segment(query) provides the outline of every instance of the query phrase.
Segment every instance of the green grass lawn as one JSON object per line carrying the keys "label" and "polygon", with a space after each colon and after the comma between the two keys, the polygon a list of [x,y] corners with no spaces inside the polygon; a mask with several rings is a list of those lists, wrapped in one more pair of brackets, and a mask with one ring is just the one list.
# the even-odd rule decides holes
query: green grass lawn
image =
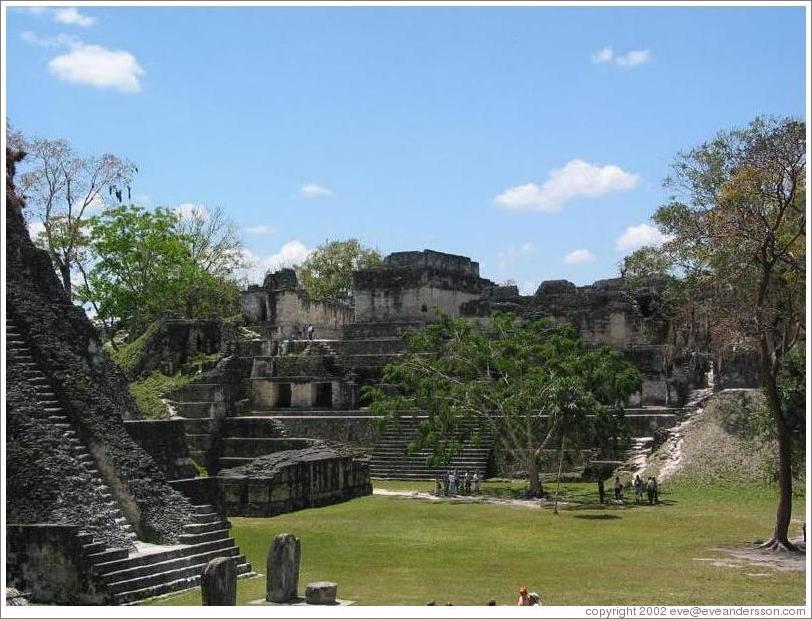
{"label": "green grass lawn", "polygon": [[[271,518],[232,518],[234,537],[257,571],[265,574],[265,556],[274,534],[291,531],[302,539],[301,590],[313,580],[331,580],[339,583],[339,597],[365,605],[423,605],[430,600],[458,605],[483,605],[492,597],[500,604],[515,604],[515,592],[521,584],[540,593],[546,605],[629,604],[799,604],[804,602],[804,575],[800,572],[781,572],[761,567],[720,567],[705,559],[718,557],[715,547],[741,547],[771,532],[775,502],[775,489],[761,485],[705,487],[692,486],[664,487],[661,506],[602,506],[597,503],[595,484],[568,484],[562,487],[566,504],[557,516],[550,510],[516,506],[434,502],[395,497],[371,496],[324,508],[306,510]],[[265,577],[238,581],[238,604],[264,598]],[[522,491],[523,483],[489,482],[483,487],[484,493],[507,497]],[[175,605],[200,605],[199,588],[156,602]],[[396,490],[430,490],[432,482],[379,482],[375,486]],[[797,498],[795,520],[802,520],[803,500]]]}

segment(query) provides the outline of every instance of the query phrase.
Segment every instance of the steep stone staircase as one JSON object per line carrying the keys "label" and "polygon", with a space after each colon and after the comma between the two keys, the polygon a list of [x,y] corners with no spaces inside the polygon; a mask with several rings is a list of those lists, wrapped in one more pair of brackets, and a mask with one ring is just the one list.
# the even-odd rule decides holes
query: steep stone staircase
{"label": "steep stone staircase", "polygon": [[130,542],[130,547],[110,548],[103,542],[95,540],[92,532],[80,530],[78,537],[82,545],[83,558],[114,604],[130,604],[155,596],[193,587],[199,583],[202,570],[211,558],[228,557],[235,559],[238,577],[255,576],[251,566],[229,535],[230,522],[218,514],[212,505],[193,505],[192,523],[186,525],[175,546],[160,546],[139,541],[132,524],[127,521],[99,472],[92,455],[81,442],[76,429],[62,407],[47,377],[39,367],[21,332],[12,320],[6,318],[6,338],[8,354],[14,362],[24,369],[27,382],[36,390],[37,400],[49,421],[57,427],[72,445],[74,455],[91,477],[94,487],[109,511],[106,515],[122,528]]}
{"label": "steep stone staircase", "polygon": [[76,431],[61,405],[48,379],[36,363],[29,347],[18,328],[11,319],[6,319],[6,346],[9,355],[18,366],[22,367],[28,383],[35,391],[37,400],[48,421],[71,443],[73,455],[80,463],[90,477],[95,491],[109,511],[98,516],[106,516],[115,522],[131,541],[136,539],[136,534],[131,523],[128,522],[113,499],[112,493],[101,477],[93,457],[81,442]]}
{"label": "steep stone staircase", "polygon": [[304,355],[327,356],[331,356],[335,357],[336,353],[328,340],[307,340],[307,342],[302,353]]}
{"label": "steep stone staircase", "polygon": [[422,450],[412,454],[407,453],[407,446],[417,432],[417,427],[426,416],[403,416],[395,423],[390,423],[382,432],[371,458],[370,473],[371,477],[406,479],[431,479],[456,468],[460,473],[467,471],[472,474],[476,471],[481,479],[485,477],[494,440],[493,436],[489,434],[483,435],[478,445],[470,441],[464,442],[460,452],[444,467],[435,467],[428,464],[427,459],[431,454],[431,450]]}
{"label": "steep stone staircase", "polygon": [[223,384],[213,383],[193,382],[173,392],[170,404],[176,415],[184,420],[184,425],[189,451],[189,455],[197,464],[202,466],[207,464],[207,455],[212,446],[213,431],[215,427],[216,419],[225,415],[227,407]]}

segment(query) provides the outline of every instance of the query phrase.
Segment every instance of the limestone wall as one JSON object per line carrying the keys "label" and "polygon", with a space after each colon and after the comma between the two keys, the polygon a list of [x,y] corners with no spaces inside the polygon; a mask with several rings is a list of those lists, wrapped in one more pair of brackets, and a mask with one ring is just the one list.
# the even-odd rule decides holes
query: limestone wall
{"label": "limestone wall", "polygon": [[109,603],[105,596],[102,583],[96,581],[83,554],[82,543],[78,537],[80,526],[59,524],[20,525],[10,524],[6,526],[6,566],[7,570],[6,585],[29,593],[35,602],[68,605],[92,605]]}
{"label": "limestone wall", "polygon": [[125,427],[129,435],[153,458],[169,480],[186,478],[195,476],[195,469],[190,459],[183,419],[167,419],[165,420],[145,420],[125,421]]}
{"label": "limestone wall", "polygon": [[218,478],[220,499],[228,516],[271,516],[306,508],[327,505],[370,494],[372,490],[367,463],[321,446],[302,450],[282,452],[256,459],[247,465],[222,472]]}
{"label": "limestone wall", "polygon": [[268,291],[256,285],[252,285],[246,290],[241,292],[240,302],[242,314],[246,319],[250,323],[266,322],[272,319],[268,301]]}
{"label": "limestone wall", "polygon": [[274,293],[271,300],[275,304],[274,321],[281,337],[285,337],[293,334],[296,328],[311,324],[315,327],[314,338],[321,339],[330,339],[340,337],[343,327],[353,321],[353,312],[352,307],[340,303],[319,301],[315,301],[309,298],[303,290],[282,290]]}

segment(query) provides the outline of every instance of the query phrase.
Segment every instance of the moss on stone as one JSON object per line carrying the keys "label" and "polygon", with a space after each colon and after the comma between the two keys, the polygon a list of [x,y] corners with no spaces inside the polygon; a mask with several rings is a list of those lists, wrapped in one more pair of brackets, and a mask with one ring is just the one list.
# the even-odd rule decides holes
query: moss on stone
{"label": "moss on stone", "polygon": [[133,372],[139,367],[142,357],[145,351],[147,342],[156,334],[160,327],[160,322],[153,322],[146,330],[146,331],[133,341],[119,346],[117,350],[108,344],[107,351],[114,362],[122,368],[128,376],[132,376]]}
{"label": "moss on stone", "polygon": [[140,411],[145,418],[153,419],[164,418],[170,416],[170,410],[166,400],[171,392],[192,382],[195,376],[178,373],[168,376],[157,371],[129,384],[129,389]]}

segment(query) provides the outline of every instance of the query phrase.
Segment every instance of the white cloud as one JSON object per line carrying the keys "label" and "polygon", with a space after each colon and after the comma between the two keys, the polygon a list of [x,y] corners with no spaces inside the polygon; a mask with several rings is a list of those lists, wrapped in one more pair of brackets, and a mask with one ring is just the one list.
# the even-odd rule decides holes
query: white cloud
{"label": "white cloud", "polygon": [[274,227],[266,224],[257,224],[259,225],[250,226],[245,228],[245,231],[250,234],[261,235],[271,235],[276,233],[277,231]]}
{"label": "white cloud", "polygon": [[616,239],[616,249],[623,251],[632,251],[646,246],[655,245],[659,245],[669,240],[670,237],[661,233],[657,228],[647,224],[639,224],[641,225],[627,227],[621,236]]}
{"label": "white cloud", "polygon": [[182,218],[193,218],[191,217],[199,218],[205,221],[209,216],[207,209],[203,204],[188,202],[179,204],[174,210],[175,214]]}
{"label": "white cloud", "polygon": [[535,252],[535,248],[531,242],[525,242],[518,246],[510,246],[497,253],[497,263],[500,269],[505,269],[512,265],[519,257]]}
{"label": "white cloud", "polygon": [[84,27],[90,26],[97,22],[95,18],[81,14],[76,8],[70,7],[72,8],[66,8],[54,9],[53,16],[54,20],[57,22],[69,25],[76,25]]}
{"label": "white cloud", "polygon": [[110,50],[101,46],[78,42],[71,45],[71,50],[52,59],[48,64],[49,69],[58,79],[103,88],[111,88],[124,92],[139,92],[141,88],[140,78],[145,73],[134,56],[129,52],[121,50]]}
{"label": "white cloud", "polygon": [[563,259],[563,262],[567,264],[580,264],[593,261],[595,260],[595,256],[587,249],[576,249],[566,254]]}
{"label": "white cloud", "polygon": [[31,221],[27,223],[29,234],[32,240],[36,238],[39,234],[45,232],[45,227],[43,222],[39,220]]}
{"label": "white cloud", "polygon": [[652,57],[651,51],[647,49],[637,50],[630,50],[624,53],[615,53],[612,47],[607,46],[597,52],[593,53],[591,57],[592,63],[601,64],[613,63],[622,67],[632,67],[647,63],[651,61]]}
{"label": "white cloud", "polygon": [[580,159],[575,159],[570,161],[561,168],[550,170],[548,179],[541,187],[535,183],[528,183],[507,189],[495,198],[496,203],[506,208],[514,210],[528,210],[550,212],[560,210],[568,200],[580,197],[596,197],[612,192],[632,189],[636,186],[639,179],[638,175],[627,172],[616,165],[594,165]]}
{"label": "white cloud", "polygon": [[308,249],[303,243],[297,240],[284,243],[278,252],[264,256],[258,255],[248,249],[244,249],[242,256],[248,266],[244,270],[245,277],[251,283],[261,283],[266,273],[278,270],[287,267],[293,267],[301,263],[308,258],[312,250]]}
{"label": "white cloud", "polygon": [[616,61],[619,66],[630,67],[650,62],[651,58],[651,54],[650,50],[632,50],[623,55],[619,55],[616,59]]}
{"label": "white cloud", "polygon": [[605,63],[613,61],[614,53],[612,47],[605,47],[592,55],[592,63]]}
{"label": "white cloud", "polygon": [[328,188],[312,182],[303,184],[300,188],[299,193],[301,197],[309,199],[314,198],[332,196],[333,192]]}
{"label": "white cloud", "polygon": [[54,36],[41,36],[31,31],[26,30],[21,33],[21,38],[27,43],[42,47],[67,47],[78,46],[82,44],[81,40],[74,35],[62,33]]}

